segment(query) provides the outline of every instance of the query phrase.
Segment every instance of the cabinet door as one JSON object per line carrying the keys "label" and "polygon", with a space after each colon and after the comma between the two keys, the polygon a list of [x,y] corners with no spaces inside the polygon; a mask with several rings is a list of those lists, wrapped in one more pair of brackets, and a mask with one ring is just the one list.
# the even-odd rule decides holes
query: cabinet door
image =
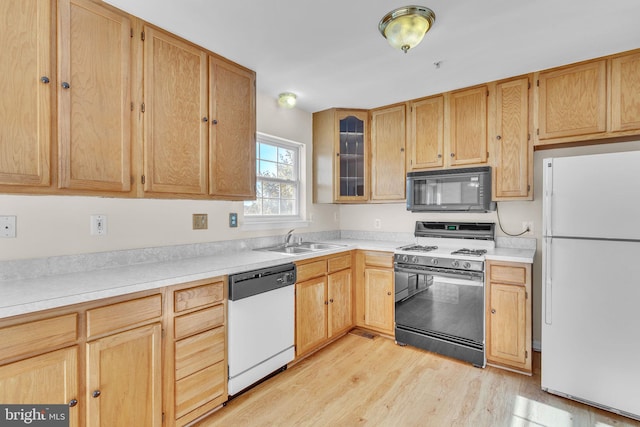
{"label": "cabinet door", "polygon": [[0,43],[2,47],[3,59],[0,63],[0,124],[0,184],[13,185],[46,186],[50,185],[51,117],[51,102],[54,83],[51,37],[52,2],[47,0],[1,0],[0,5],[0,15],[4,23],[0,26]]}
{"label": "cabinet door", "polygon": [[401,200],[405,198],[406,177],[405,172],[405,141],[406,137],[405,106],[403,105],[373,111],[371,117],[371,183],[372,187],[371,200]]}
{"label": "cabinet door", "polygon": [[352,273],[351,269],[347,269],[328,275],[328,299],[329,303],[328,318],[328,337],[330,338],[348,330],[353,325],[352,308]]}
{"label": "cabinet door", "polygon": [[487,163],[487,116],[488,90],[487,85],[475,88],[454,92],[449,95],[449,124],[450,130],[449,139],[450,143],[449,164],[453,166]]}
{"label": "cabinet door", "polygon": [[[77,347],[71,347],[5,365],[0,367],[0,403],[5,404],[71,404],[72,399],[78,400],[78,355]],[[69,426],[74,427],[78,425],[78,407],[74,404],[69,409]]]}
{"label": "cabinet door", "polygon": [[200,194],[207,194],[208,124],[207,53],[201,49],[154,28],[145,27],[144,58],[144,96],[145,102],[144,125],[144,190],[150,192]]}
{"label": "cabinet door", "polygon": [[385,269],[366,267],[364,273],[364,323],[366,327],[370,327],[391,334],[393,333],[393,311],[394,307],[393,292],[393,270]]}
{"label": "cabinet door", "polygon": [[209,57],[210,107],[211,114],[210,121],[210,194],[220,196],[245,200],[255,198],[256,168],[256,134],[255,73],[244,69],[214,57]]}
{"label": "cabinet door", "polygon": [[413,102],[411,105],[411,131],[410,136],[411,156],[411,169],[419,169],[441,167],[444,165],[443,159],[444,145],[444,100],[443,96],[435,97]]}
{"label": "cabinet door", "polygon": [[526,361],[526,291],[524,286],[495,283],[490,283],[490,341],[488,359],[493,360],[524,365]]}
{"label": "cabinet door", "polygon": [[598,133],[606,131],[606,60],[601,60],[539,74],[538,137],[541,140]]}
{"label": "cabinet door", "polygon": [[640,129],[640,53],[633,54],[614,58],[611,62],[611,116],[612,120],[611,127],[614,132]]}
{"label": "cabinet door", "polygon": [[[341,111],[336,113],[335,126],[337,133],[335,137],[335,163],[333,180],[334,186],[335,201],[363,201],[368,199],[368,178],[367,155],[368,149],[367,142],[368,118],[366,112],[350,111]],[[315,175],[324,174],[323,170],[314,170]]]}
{"label": "cabinet door", "polygon": [[103,338],[87,344],[87,426],[153,426],[158,427],[162,425],[162,378],[161,355],[161,324],[153,324]]}
{"label": "cabinet door", "polygon": [[493,146],[494,199],[526,198],[529,194],[532,162],[530,150],[529,135],[529,78],[522,78],[497,84],[496,91],[495,132]]}
{"label": "cabinet door", "polygon": [[296,355],[300,356],[315,347],[321,344],[328,338],[327,323],[327,316],[326,277],[323,276],[312,280],[296,284]]}
{"label": "cabinet door", "polygon": [[131,138],[131,24],[129,16],[115,12],[88,0],[60,0],[59,4],[59,87],[58,91],[59,109],[58,141],[59,145],[59,187],[64,188],[116,191],[130,191]]}

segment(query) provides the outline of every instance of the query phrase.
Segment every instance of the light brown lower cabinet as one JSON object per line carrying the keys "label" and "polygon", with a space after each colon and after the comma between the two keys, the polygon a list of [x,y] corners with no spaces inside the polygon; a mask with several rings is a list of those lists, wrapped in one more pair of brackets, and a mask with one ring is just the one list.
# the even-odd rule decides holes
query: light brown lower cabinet
{"label": "light brown lower cabinet", "polygon": [[352,271],[352,252],[345,254],[319,257],[297,262],[296,305],[296,358],[305,355],[346,332],[353,326],[353,312],[352,308],[353,300]]}
{"label": "light brown lower cabinet", "polygon": [[370,251],[357,251],[356,256],[356,325],[392,336],[394,335],[394,284],[393,253]]}
{"label": "light brown lower cabinet", "polygon": [[487,281],[488,285],[486,311],[486,333],[487,363],[493,365],[532,375],[531,332],[531,264],[493,261],[487,261]]}
{"label": "light brown lower cabinet", "polygon": [[4,404],[69,404],[70,427],[95,426],[139,426],[143,427],[180,426],[187,424],[227,401],[226,316],[226,277],[218,277],[169,287],[0,320],[0,402]]}

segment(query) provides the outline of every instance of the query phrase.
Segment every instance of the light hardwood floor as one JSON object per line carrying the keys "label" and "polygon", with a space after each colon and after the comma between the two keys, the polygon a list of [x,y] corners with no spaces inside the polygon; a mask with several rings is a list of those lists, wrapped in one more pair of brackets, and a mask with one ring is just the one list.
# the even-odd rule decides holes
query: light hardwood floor
{"label": "light hardwood floor", "polygon": [[198,427],[225,426],[456,426],[524,426],[575,427],[640,426],[639,422],[543,392],[540,388],[539,353],[534,361],[534,376],[530,377],[490,367],[483,369],[414,348],[397,346],[393,340],[381,337],[371,339],[349,334],[297,364],[229,402],[226,406],[199,423]]}

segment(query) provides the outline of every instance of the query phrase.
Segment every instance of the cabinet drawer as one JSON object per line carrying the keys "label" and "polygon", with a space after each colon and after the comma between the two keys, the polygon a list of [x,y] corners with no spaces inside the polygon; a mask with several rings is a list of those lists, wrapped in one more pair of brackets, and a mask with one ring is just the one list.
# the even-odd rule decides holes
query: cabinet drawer
{"label": "cabinet drawer", "polygon": [[225,319],[224,306],[221,304],[216,306],[178,317],[174,319],[175,338],[178,339],[222,325]]}
{"label": "cabinet drawer", "polygon": [[72,313],[67,315],[36,321],[11,326],[0,329],[0,360],[18,356],[29,353],[33,353],[41,351],[47,351],[58,346],[73,343],[77,340],[77,313]]}
{"label": "cabinet drawer", "polygon": [[224,359],[225,353],[225,329],[221,326],[209,331],[204,332],[181,340],[175,343],[175,359],[176,379],[181,379],[205,368]]}
{"label": "cabinet drawer", "polygon": [[511,266],[491,264],[490,269],[490,281],[493,282],[510,283],[521,284],[525,284],[527,280],[526,281],[527,270],[525,266]]}
{"label": "cabinet drawer", "polygon": [[383,253],[365,252],[365,264],[368,266],[375,266],[393,268],[393,255],[389,253]]}
{"label": "cabinet drawer", "polygon": [[200,307],[222,301],[224,294],[224,282],[218,282],[176,291],[174,293],[174,307],[175,312],[179,312],[194,308]]}
{"label": "cabinet drawer", "polygon": [[223,362],[218,362],[212,366],[197,372],[176,382],[175,397],[175,410],[177,418],[184,416],[191,411],[216,398],[224,393],[225,373],[226,367]]}
{"label": "cabinet drawer", "polygon": [[87,311],[87,337],[89,338],[133,325],[158,318],[162,315],[162,296],[159,294],[151,296],[123,302],[94,309]]}
{"label": "cabinet drawer", "polygon": [[351,267],[351,254],[347,254],[345,255],[339,256],[328,260],[328,273],[330,273]]}
{"label": "cabinet drawer", "polygon": [[321,260],[299,265],[297,267],[297,282],[302,282],[308,280],[312,278],[321,276],[327,273],[327,260]]}

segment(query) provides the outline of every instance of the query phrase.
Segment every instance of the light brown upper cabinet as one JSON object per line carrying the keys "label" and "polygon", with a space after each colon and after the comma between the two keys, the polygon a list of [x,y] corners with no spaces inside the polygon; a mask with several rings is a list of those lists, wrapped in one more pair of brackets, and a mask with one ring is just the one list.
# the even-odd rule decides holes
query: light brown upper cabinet
{"label": "light brown upper cabinet", "polygon": [[200,194],[207,194],[208,164],[208,79],[207,66],[208,56],[205,51],[170,34],[145,25],[144,32],[144,192]]}
{"label": "light brown upper cabinet", "polygon": [[[448,122],[449,159],[448,164],[452,166],[460,166],[486,163],[488,155],[487,132],[487,108],[489,91],[487,85],[477,87],[448,93]],[[447,119],[445,115],[445,124]]]}
{"label": "light brown upper cabinet", "polygon": [[409,169],[417,169],[436,168],[444,166],[444,97],[440,95],[434,97],[413,101],[409,104],[411,120],[409,139],[408,146],[410,150],[410,154]]}
{"label": "light brown upper cabinet", "polygon": [[405,104],[375,110],[371,111],[371,200],[401,200],[405,198],[405,173],[406,113]]}
{"label": "light brown upper cabinet", "polygon": [[614,57],[611,61],[611,130],[614,132],[625,131],[636,131],[640,130],[640,54],[636,51],[635,53]]}
{"label": "light brown upper cabinet", "polygon": [[1,0],[0,5],[0,15],[4,21],[0,28],[0,39],[2,43],[3,59],[0,64],[0,124],[0,184],[12,186],[48,186],[50,182],[51,131],[53,87],[55,83],[52,30],[52,20],[53,2],[46,0]]}
{"label": "light brown upper cabinet", "polygon": [[366,201],[369,197],[369,171],[368,167],[369,139],[369,125],[368,112],[364,110],[352,110],[330,109],[313,113],[313,199],[315,203],[349,203]]}
{"label": "light brown upper cabinet", "polygon": [[59,188],[123,192],[129,191],[131,187],[131,92],[132,24],[129,16],[87,0],[59,0],[58,5],[58,70],[58,124]]}
{"label": "light brown upper cabinet", "polygon": [[531,188],[533,178],[532,149],[532,144],[530,139],[529,110],[531,99],[529,95],[531,85],[528,77],[500,82],[495,85],[495,106],[490,109],[489,122],[492,158],[491,159],[493,175],[492,183],[493,187],[492,195],[494,200],[530,199],[533,195]]}
{"label": "light brown upper cabinet", "polygon": [[210,143],[210,194],[227,198],[236,198],[242,200],[255,198],[256,162],[256,134],[255,73],[210,55],[209,59],[210,109],[210,129],[209,133]]}
{"label": "light brown upper cabinet", "polygon": [[538,113],[538,129],[537,133],[540,143],[547,141],[565,137],[600,133],[606,131],[606,60],[602,59],[573,66],[540,73],[538,79],[538,92],[539,96]]}

